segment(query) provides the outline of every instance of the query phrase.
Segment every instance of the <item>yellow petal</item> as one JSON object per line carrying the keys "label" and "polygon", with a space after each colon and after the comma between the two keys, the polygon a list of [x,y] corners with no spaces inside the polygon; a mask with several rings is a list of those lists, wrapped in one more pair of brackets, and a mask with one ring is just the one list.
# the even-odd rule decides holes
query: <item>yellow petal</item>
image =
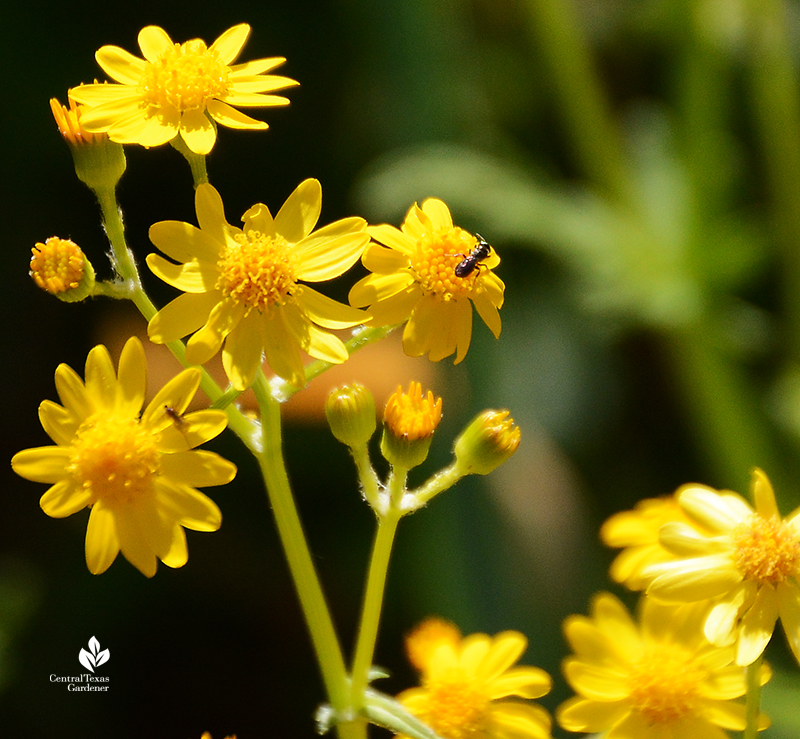
{"label": "yellow petal", "polygon": [[76,433],[81,421],[65,408],[49,400],[45,400],[40,404],[38,413],[40,421],[44,430],[56,444],[67,445],[71,443]]}
{"label": "yellow petal", "polygon": [[368,319],[368,315],[362,311],[334,300],[307,286],[300,286],[295,295],[302,311],[315,323],[326,328],[335,329],[348,328],[363,323]]}
{"label": "yellow petal", "polygon": [[498,634],[493,638],[490,649],[478,667],[477,674],[488,682],[493,680],[504,672],[516,662],[524,652],[527,646],[527,638],[519,632],[513,631],[507,631]]}
{"label": "yellow petal", "polygon": [[356,217],[339,220],[317,231],[296,245],[294,252],[298,260],[297,279],[308,281],[320,281],[332,279],[341,275],[358,261],[369,240],[364,228],[366,224],[363,219]]}
{"label": "yellow petal", "polygon": [[736,664],[743,666],[751,664],[762,654],[772,636],[779,613],[779,603],[776,590],[772,585],[764,584],[758,590],[754,603],[745,613],[741,620],[736,653]]}
{"label": "yellow petal", "polygon": [[519,703],[501,702],[490,706],[488,719],[490,726],[487,735],[496,736],[506,739],[551,739],[550,729],[551,723],[549,716],[545,710],[538,706]]}
{"label": "yellow petal", "polygon": [[367,248],[362,257],[362,263],[370,272],[387,275],[403,270],[408,270],[409,266],[409,260],[406,255],[394,249],[389,248],[373,242]]}
{"label": "yellow petal", "polygon": [[261,327],[262,317],[258,312],[254,312],[242,319],[228,334],[223,352],[223,363],[227,376],[235,388],[241,390],[246,389],[252,382],[257,371],[261,366],[263,353],[264,339]]}
{"label": "yellow petal", "polygon": [[259,75],[276,68],[286,62],[286,57],[273,57],[254,60],[230,66],[230,78],[234,81],[243,76],[250,76]]}
{"label": "yellow petal", "polygon": [[171,39],[164,29],[153,24],[142,29],[138,35],[138,43],[145,59],[152,63],[156,63],[163,54],[173,48],[173,43]]}
{"label": "yellow petal", "polygon": [[141,101],[141,95],[136,90],[126,86],[111,84],[86,84],[70,89],[69,96],[77,102],[89,106],[81,110],[81,127],[85,128],[93,122],[97,115],[97,107],[112,109],[116,107],[118,111],[138,112],[138,106]]}
{"label": "yellow petal", "polygon": [[61,518],[69,516],[87,507],[92,501],[91,490],[76,486],[71,480],[63,479],[50,488],[46,492],[40,499],[40,506],[47,515],[53,518]]}
{"label": "yellow petal", "polygon": [[225,102],[218,100],[210,100],[207,106],[208,112],[215,121],[220,124],[230,128],[244,130],[264,130],[268,128],[268,124],[253,118],[232,107]]}
{"label": "yellow petal", "polygon": [[249,208],[242,217],[246,231],[250,231],[255,230],[266,236],[274,237],[276,233],[275,230],[274,220],[268,207],[260,202]]}
{"label": "yellow petal", "polygon": [[479,292],[470,296],[481,318],[492,332],[495,338],[499,338],[501,330],[501,319],[498,311],[490,297],[486,292]]}
{"label": "yellow petal", "polygon": [[222,295],[216,291],[212,291],[205,293],[183,293],[165,306],[153,318],[148,325],[148,335],[151,341],[158,343],[165,343],[179,339],[201,328],[208,320],[211,312],[221,299]]}
{"label": "yellow petal", "polygon": [[210,532],[218,530],[222,521],[222,515],[217,505],[207,496],[193,488],[166,480],[160,480],[158,486],[158,505],[169,519],[177,522],[181,525],[193,530]]}
{"label": "yellow petal", "polygon": [[156,429],[161,428],[167,425],[164,415],[165,406],[171,408],[178,414],[183,414],[194,396],[200,384],[202,372],[198,367],[191,367],[184,370],[174,377],[162,387],[150,402],[142,415],[141,425]]}
{"label": "yellow petal", "polygon": [[212,44],[209,51],[218,53],[220,59],[224,64],[228,65],[235,60],[240,53],[248,38],[251,29],[248,24],[243,23],[234,26],[228,29],[219,36]]}
{"label": "yellow petal", "polygon": [[187,344],[186,361],[192,364],[202,364],[206,362],[219,351],[225,338],[236,326],[243,317],[246,309],[243,304],[234,304],[228,300],[223,300],[213,308],[205,325],[193,334]]}
{"label": "yellow petal", "polygon": [[138,417],[144,402],[147,380],[147,370],[144,350],[140,340],[136,337],[131,337],[124,346],[119,359],[118,380],[116,384],[116,408],[122,415],[130,417]]}
{"label": "yellow petal", "polygon": [[756,511],[765,518],[779,518],[780,514],[777,505],[772,485],[763,471],[757,468],[753,472],[752,487]]}
{"label": "yellow petal", "polygon": [[800,587],[793,581],[786,581],[778,585],[780,608],[780,615],[783,627],[787,640],[796,660],[800,663]]}
{"label": "yellow petal", "polygon": [[93,401],[87,393],[84,383],[75,371],[66,364],[60,364],[55,370],[55,381],[56,389],[63,405],[75,418],[83,420],[94,412],[95,408]]}
{"label": "yellow petal", "polygon": [[[232,87],[222,100],[232,106],[251,107],[268,107],[289,105],[289,99],[283,96],[265,94],[242,92],[238,92],[235,87]],[[289,85],[280,85],[283,87]]]}
{"label": "yellow petal", "polygon": [[227,223],[225,216],[223,202],[219,194],[212,185],[205,183],[197,188],[195,194],[195,206],[199,227],[218,243],[226,244],[230,238],[242,232]]}
{"label": "yellow petal", "polygon": [[648,577],[650,572],[658,575],[647,588],[647,593],[666,600],[687,602],[710,599],[726,592],[740,583],[744,577],[733,565],[729,555],[710,555],[702,557],[681,560],[653,565],[645,571],[644,576]]}
{"label": "yellow petal", "polygon": [[[721,495],[716,491],[703,485],[686,485],[679,489],[676,494],[679,504],[690,517],[714,533],[728,533],[742,521],[743,508],[735,497]],[[753,511],[744,503],[744,510],[748,511],[747,516]]]}
{"label": "yellow petal", "polygon": [[368,227],[367,231],[371,238],[392,249],[397,251],[406,257],[412,256],[416,247],[416,241],[404,232],[388,224],[382,224]]}
{"label": "yellow petal", "polygon": [[100,501],[93,506],[88,522],[85,543],[85,556],[88,569],[93,574],[101,574],[107,570],[119,552],[119,546],[113,513]]}
{"label": "yellow petal", "polygon": [[[258,94],[269,93],[291,87],[297,86],[299,83],[292,79],[284,76],[272,75],[248,74],[240,73],[235,75],[231,74],[229,77],[229,89],[234,93]],[[273,96],[264,95],[265,100]],[[223,99],[228,100],[227,95]]]}
{"label": "yellow petal", "polygon": [[565,729],[572,732],[600,733],[619,723],[630,711],[630,706],[627,702],[619,701],[599,702],[578,697],[574,697],[566,701],[559,706],[556,716],[559,724]]}
{"label": "yellow petal", "polygon": [[[405,291],[406,297],[414,296],[413,304],[415,304],[422,293],[421,289],[415,283],[414,277],[407,271],[393,274],[375,274],[369,275],[358,282],[351,288],[348,298],[351,305],[358,307],[371,306],[391,298],[397,294]],[[413,306],[412,304],[405,316],[407,318]]]}
{"label": "yellow petal", "polygon": [[367,325],[374,326],[395,326],[408,319],[422,296],[422,290],[418,284],[412,284],[404,290],[383,300],[373,304],[369,308],[369,313],[372,317]]}
{"label": "yellow petal", "polygon": [[321,184],[315,179],[306,179],[292,193],[281,208],[275,218],[275,229],[281,235],[291,244],[296,244],[310,234],[317,222],[321,211]]}
{"label": "yellow petal", "polygon": [[236,476],[236,466],[219,455],[209,451],[201,450],[194,450],[163,455],[161,464],[164,476],[179,483],[193,487],[204,487],[228,484]]}
{"label": "yellow petal", "polygon": [[85,373],[86,390],[96,407],[102,407],[110,410],[114,409],[117,393],[117,378],[111,358],[105,346],[97,344],[89,353],[86,360]]}
{"label": "yellow petal", "polygon": [[427,215],[434,229],[445,228],[450,230],[453,226],[452,217],[448,207],[444,202],[437,198],[429,198],[423,201],[421,208],[423,212]]}
{"label": "yellow petal", "polygon": [[262,326],[265,338],[265,353],[268,364],[275,373],[295,386],[301,389],[305,384],[305,373],[300,349],[294,334],[290,329],[283,316],[283,311],[268,311],[264,316],[264,320]]}
{"label": "yellow petal", "polygon": [[535,667],[517,667],[507,671],[493,679],[487,689],[490,699],[494,700],[509,696],[517,696],[529,699],[535,699],[549,692],[552,682],[549,675],[545,671]]}
{"label": "yellow petal", "polygon": [[137,502],[137,506],[127,506],[121,511],[115,511],[114,520],[120,551],[127,560],[148,577],[153,577],[157,568],[157,551],[161,550],[165,555],[170,549],[172,523],[161,519],[157,514],[153,501]]}
{"label": "yellow petal", "polygon": [[147,116],[144,120],[144,124],[133,136],[126,133],[127,124],[124,120],[121,124],[114,125],[109,128],[109,137],[113,140],[117,140],[123,143],[137,143],[146,147],[159,146],[168,142],[175,138],[179,132],[181,117],[180,110],[171,108],[161,108],[158,114]]}
{"label": "yellow petal", "polygon": [[95,54],[95,58],[100,67],[114,80],[122,85],[139,86],[145,70],[145,64],[143,60],[131,54],[127,51],[119,47],[111,45],[107,45],[100,48]]}
{"label": "yellow petal", "polygon": [[185,565],[188,560],[188,551],[185,533],[181,526],[176,524],[172,529],[172,538],[169,549],[161,558],[162,562],[167,566],[174,568],[179,568]]}
{"label": "yellow petal", "polygon": [[630,692],[629,677],[626,671],[571,657],[566,659],[563,665],[563,671],[566,678],[575,691],[585,697],[601,701],[612,701],[621,700],[629,696]]}
{"label": "yellow petal", "polygon": [[701,534],[697,529],[682,522],[667,522],[660,528],[658,537],[662,546],[673,554],[683,557],[702,556],[708,554],[719,553],[731,550],[730,537],[711,537]]}
{"label": "yellow petal", "polygon": [[200,155],[207,155],[212,150],[216,140],[216,130],[210,119],[206,116],[204,110],[200,109],[184,111],[180,121],[180,133],[181,137],[191,151]]}
{"label": "yellow petal", "polygon": [[334,364],[339,364],[344,362],[350,357],[346,347],[340,339],[332,334],[322,330],[310,323],[307,327],[307,339],[303,347],[308,354],[317,359],[330,362]]}
{"label": "yellow petal", "polygon": [[153,273],[163,281],[184,292],[193,293],[203,293],[214,289],[219,276],[217,266],[207,262],[190,262],[183,264],[175,264],[154,253],[150,253],[146,259],[148,266]]}
{"label": "yellow petal", "polygon": [[163,221],[152,225],[149,230],[149,237],[153,244],[174,261],[182,263],[193,261],[202,261],[215,263],[219,260],[224,244],[214,239],[207,233],[188,223],[177,221]]}
{"label": "yellow petal", "polygon": [[745,604],[755,596],[755,585],[750,582],[743,582],[719,599],[710,610],[705,622],[704,629],[705,637],[714,645],[724,645],[732,643],[734,631],[739,614]]}

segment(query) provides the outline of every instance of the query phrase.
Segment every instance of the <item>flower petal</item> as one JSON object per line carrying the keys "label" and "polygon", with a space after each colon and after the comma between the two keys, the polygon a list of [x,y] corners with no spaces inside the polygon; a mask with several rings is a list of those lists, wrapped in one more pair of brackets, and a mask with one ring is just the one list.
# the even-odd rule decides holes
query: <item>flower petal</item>
{"label": "flower petal", "polygon": [[416,241],[407,234],[393,226],[386,224],[381,224],[374,226],[368,226],[367,231],[371,238],[389,248],[398,252],[407,258],[413,255],[416,247]]}
{"label": "flower petal", "polygon": [[43,429],[57,445],[69,445],[73,440],[81,421],[65,408],[49,400],[43,400],[39,407],[38,413]]}
{"label": "flower petal", "polygon": [[506,631],[496,635],[492,641],[490,649],[478,667],[476,674],[488,682],[498,677],[516,662],[524,652],[527,646],[527,638],[519,632],[513,631]]}
{"label": "flower petal", "polygon": [[155,343],[166,343],[177,340],[200,329],[208,320],[212,311],[221,299],[221,293],[214,291],[205,293],[183,293],[165,306],[153,317],[148,325],[148,337]]}
{"label": "flower petal", "polygon": [[214,263],[218,261],[224,244],[213,238],[206,232],[188,223],[177,221],[161,221],[151,226],[149,230],[149,237],[152,243],[164,253],[176,262],[204,261]]}
{"label": "flower petal", "polygon": [[115,370],[109,353],[105,346],[97,345],[91,349],[87,357],[85,369],[85,380],[87,392],[92,399],[96,407],[100,407],[111,410],[115,407],[117,392],[117,379]]}
{"label": "flower petal", "polygon": [[237,469],[235,465],[217,454],[213,452],[202,450],[193,450],[163,455],[161,461],[163,475],[182,484],[194,487],[205,487],[228,484],[235,476]]}
{"label": "flower petal", "polygon": [[242,304],[234,304],[228,300],[223,300],[213,308],[205,325],[199,330],[194,333],[187,343],[186,360],[192,364],[204,364],[219,351],[225,338],[236,326],[243,317],[247,308]]}
{"label": "flower petal", "polygon": [[508,670],[494,678],[487,687],[487,692],[491,700],[497,699],[509,696],[517,696],[528,699],[538,698],[549,692],[552,682],[550,677],[545,671],[535,667],[522,666]]}
{"label": "flower petal", "polygon": [[50,483],[55,483],[63,479],[66,474],[66,469],[70,460],[70,448],[55,446],[45,446],[23,450],[12,456],[11,465],[14,472],[24,478],[35,482]]}
{"label": "flower petal", "polygon": [[332,279],[339,276],[352,267],[360,258],[369,240],[364,228],[366,224],[363,219],[355,217],[338,220],[320,229],[298,243],[294,251],[298,260],[297,279],[314,282]]}
{"label": "flower petal", "polygon": [[107,570],[114,560],[119,552],[119,545],[114,517],[112,513],[101,501],[93,506],[89,519],[85,540],[85,556],[88,569],[93,574],[101,574]]}
{"label": "flower petal", "polygon": [[166,513],[169,519],[177,522],[181,525],[193,530],[209,532],[218,530],[222,521],[222,516],[218,507],[209,497],[186,485],[182,485],[162,479],[159,483],[158,504]]}
{"label": "flower petal", "polygon": [[557,719],[560,726],[571,732],[600,733],[619,723],[631,710],[629,703],[625,701],[598,701],[590,700],[580,697],[573,697],[561,704],[557,711]]}
{"label": "flower petal", "polygon": [[208,262],[197,262],[193,261],[182,264],[176,264],[165,259],[158,254],[152,253],[146,257],[147,265],[153,273],[163,281],[184,292],[193,293],[202,293],[215,290],[215,285],[219,277],[218,269],[215,265]]}
{"label": "flower petal", "polygon": [[300,286],[295,295],[302,311],[316,324],[331,329],[337,329],[348,328],[366,322],[369,317],[365,312],[334,300],[307,286]]}
{"label": "flower petal", "polygon": [[138,35],[138,43],[145,59],[152,63],[157,63],[163,54],[173,48],[173,41],[164,29],[153,24],[142,29]]}
{"label": "flower petal", "polygon": [[657,575],[647,589],[647,593],[666,600],[688,602],[713,598],[726,592],[740,583],[743,577],[733,564],[729,555],[717,554],[697,558],[685,559],[652,565],[645,570],[644,576]]}
{"label": "flower petal", "polygon": [[309,235],[318,221],[321,210],[321,202],[322,194],[320,182],[315,179],[305,179],[291,194],[275,217],[275,229],[281,235],[291,244],[296,244]]}
{"label": "flower petal", "polygon": [[107,45],[100,48],[95,54],[95,58],[100,67],[114,80],[118,83],[135,87],[139,85],[145,70],[145,62],[122,48],[111,45]]}
{"label": "flower petal", "polygon": [[124,346],[119,359],[118,378],[116,385],[116,408],[121,415],[129,417],[138,417],[144,402],[147,381],[146,377],[147,371],[145,354],[141,341],[136,337],[131,337]]}
{"label": "flower petal", "polygon": [[251,28],[248,24],[243,23],[234,26],[228,29],[219,36],[212,44],[209,51],[218,53],[220,59],[224,64],[228,65],[238,57],[248,38]]}
{"label": "flower petal", "polygon": [[262,326],[266,359],[273,372],[289,382],[296,387],[300,388],[305,385],[305,372],[300,348],[294,333],[290,328],[283,315],[284,311],[271,310],[264,314]]}
{"label": "flower petal", "polygon": [[257,311],[242,319],[228,334],[222,356],[225,371],[233,386],[238,390],[244,390],[251,384],[257,371],[261,367],[262,361],[264,340],[261,328],[262,318]]}
{"label": "flower petal", "polygon": [[498,739],[550,739],[551,735],[550,730],[551,724],[550,717],[544,709],[538,706],[519,703],[502,702],[490,705],[488,719],[489,727],[487,734]]}
{"label": "flower petal", "polygon": [[234,108],[225,102],[218,100],[211,100],[207,105],[207,111],[216,122],[230,128],[242,130],[264,130],[268,128],[268,124],[264,122],[251,117]]}
{"label": "flower petal", "polygon": [[[703,485],[686,485],[679,489],[676,494],[679,504],[690,517],[714,533],[727,534],[738,524],[742,521],[742,511],[732,498],[723,496],[718,492]],[[753,511],[748,506],[749,514]]]}
{"label": "flower petal", "polygon": [[736,655],[736,663],[741,666],[750,665],[762,654],[772,636],[779,613],[779,604],[778,595],[773,585],[763,584],[758,590],[753,604],[745,613],[741,620],[741,624],[738,637]]}
{"label": "flower petal", "polygon": [[62,518],[67,517],[87,507],[92,501],[91,489],[76,485],[72,480],[62,479],[50,488],[46,492],[40,499],[40,506],[47,515],[53,518]]}
{"label": "flower petal", "polygon": [[204,110],[200,108],[183,112],[180,121],[180,133],[181,137],[191,151],[200,155],[207,155],[212,150],[216,140],[216,129],[211,121],[205,114]]}

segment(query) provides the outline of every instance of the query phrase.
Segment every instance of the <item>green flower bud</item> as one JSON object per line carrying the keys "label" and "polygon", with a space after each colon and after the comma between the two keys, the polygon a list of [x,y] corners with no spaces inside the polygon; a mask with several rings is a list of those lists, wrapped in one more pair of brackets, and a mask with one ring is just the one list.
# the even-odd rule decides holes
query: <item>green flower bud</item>
{"label": "green flower bud", "polygon": [[456,440],[454,452],[457,466],[461,474],[488,474],[502,464],[517,450],[520,440],[520,430],[509,416],[509,411],[486,410],[477,416]]}
{"label": "green flower bud", "polygon": [[374,399],[368,389],[358,383],[332,390],[328,397],[325,406],[326,414],[331,431],[337,440],[351,447],[358,447],[366,444],[375,432],[376,428],[376,409]]}

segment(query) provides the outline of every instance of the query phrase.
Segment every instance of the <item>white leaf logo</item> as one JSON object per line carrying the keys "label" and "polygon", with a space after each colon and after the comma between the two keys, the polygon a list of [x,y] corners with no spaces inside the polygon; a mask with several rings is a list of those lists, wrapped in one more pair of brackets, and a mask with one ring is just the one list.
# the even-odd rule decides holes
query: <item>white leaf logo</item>
{"label": "white leaf logo", "polygon": [[110,657],[109,649],[100,650],[100,644],[94,636],[89,640],[89,652],[85,649],[81,649],[79,655],[79,661],[84,667],[93,672],[95,667],[98,667],[108,661]]}

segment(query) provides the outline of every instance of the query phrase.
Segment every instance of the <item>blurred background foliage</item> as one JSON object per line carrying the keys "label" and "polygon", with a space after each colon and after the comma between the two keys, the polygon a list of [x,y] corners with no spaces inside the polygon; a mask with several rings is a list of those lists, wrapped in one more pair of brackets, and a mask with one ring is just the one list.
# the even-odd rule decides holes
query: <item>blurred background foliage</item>
{"label": "blurred background foliage", "polygon": [[[484,407],[509,407],[524,432],[520,451],[489,478],[468,479],[401,525],[376,660],[394,674],[380,687],[394,693],[415,680],[402,655],[402,634],[432,612],[454,620],[465,632],[519,629],[531,638],[526,660],[552,672],[556,687],[543,702],[551,710],[570,693],[558,671],[566,649],[559,626],[569,613],[586,612],[590,593],[612,587],[605,572],[613,554],[598,543],[598,526],[608,515],[692,481],[747,493],[751,467],[760,465],[772,479],[785,514],[800,503],[800,7],[795,0],[308,0],[257,3],[164,2],[55,4],[32,0],[5,9],[0,50],[7,79],[2,154],[3,261],[4,455],[47,442],[35,415],[42,398],[55,398],[53,371],[60,361],[81,370],[88,348],[101,341],[117,346],[143,323],[125,307],[102,301],[66,306],[40,293],[26,276],[31,246],[49,236],[72,237],[101,266],[107,248],[92,196],[74,177],[70,157],[51,120],[47,100],[101,74],[92,53],[106,43],[138,53],[136,34],[146,24],[162,25],[176,42],[199,36],[208,42],[239,21],[254,27],[242,59],[279,55],[289,59],[282,72],[300,81],[288,108],[255,113],[271,124],[268,133],[222,131],[208,167],[233,223],[255,201],[276,208],[304,177],[318,177],[323,185],[323,223],[351,214],[398,225],[411,202],[435,195],[449,203],[457,223],[484,235],[498,250],[507,291],[499,342],[476,320],[472,347],[463,365],[403,359],[395,343],[344,366],[338,381],[356,376],[385,398],[386,386],[421,378],[444,398],[445,415],[423,475],[445,464],[456,433]],[[162,567],[151,582],[121,559],[103,577],[90,576],[83,561],[84,515],[55,522],[37,507],[44,487],[13,477],[6,464],[0,508],[0,719],[3,736],[196,739],[207,729],[216,737],[311,736],[313,708],[323,699],[315,665],[255,467],[233,437],[212,445],[241,466],[234,484],[210,491],[223,510],[225,524],[217,535],[189,535],[190,561],[181,571]],[[321,385],[287,411],[286,453],[301,512],[345,647],[351,646],[374,521],[356,489],[353,465],[323,425]],[[128,170],[118,190],[131,244],[141,262],[150,249],[146,229],[159,219],[195,220],[188,167],[169,146],[149,151],[128,149]],[[778,635],[767,653],[778,673],[763,697],[775,723],[768,737],[798,737],[797,673]],[[110,651],[108,694],[69,694],[48,676],[80,673],[77,654],[93,635]],[[158,305],[173,297],[169,289],[144,275]],[[331,288],[341,298],[355,276]]]}

